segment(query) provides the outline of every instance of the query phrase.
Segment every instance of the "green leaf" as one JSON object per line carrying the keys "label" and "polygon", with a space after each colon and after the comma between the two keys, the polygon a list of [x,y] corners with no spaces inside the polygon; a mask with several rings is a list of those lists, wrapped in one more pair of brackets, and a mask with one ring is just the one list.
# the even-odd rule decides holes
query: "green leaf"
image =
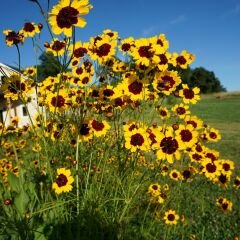
{"label": "green leaf", "polygon": [[26,213],[28,204],[29,202],[29,197],[25,191],[23,189],[19,194],[18,193],[14,199],[14,204],[17,210],[20,214],[22,216]]}
{"label": "green leaf", "polygon": [[19,177],[18,177],[11,172],[9,170],[7,177],[10,185],[13,191],[18,192],[22,191],[21,190],[20,180]]}

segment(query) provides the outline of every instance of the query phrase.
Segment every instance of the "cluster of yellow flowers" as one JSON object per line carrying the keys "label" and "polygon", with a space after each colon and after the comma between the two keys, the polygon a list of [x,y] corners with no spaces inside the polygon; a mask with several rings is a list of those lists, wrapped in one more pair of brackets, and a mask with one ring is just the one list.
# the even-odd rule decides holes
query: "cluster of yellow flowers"
{"label": "cluster of yellow flowers", "polygon": [[[89,13],[92,7],[87,1],[69,0],[61,0],[52,10],[49,14],[49,22],[52,27],[52,32],[57,35],[64,34],[64,39],[54,37],[50,43],[45,43],[46,52],[51,52],[54,56],[68,58],[68,65],[72,70],[48,77],[40,83],[33,81],[36,71],[35,67],[26,68],[23,75],[14,75],[0,88],[6,98],[13,100],[27,100],[35,88],[37,92],[38,105],[46,109],[37,116],[34,122],[34,130],[39,138],[49,138],[52,142],[57,141],[69,145],[71,149],[80,143],[92,143],[96,138],[103,143],[109,144],[108,136],[113,135],[110,142],[115,143],[121,142],[119,150],[126,151],[131,155],[135,153],[145,156],[151,155],[157,165],[162,167],[164,163],[171,171],[167,174],[172,180],[183,181],[198,173],[214,183],[225,186],[230,182],[234,166],[233,161],[220,158],[218,152],[205,146],[210,142],[216,142],[222,138],[217,130],[205,124],[202,120],[191,114],[189,105],[196,104],[200,99],[200,90],[196,87],[192,89],[182,80],[178,70],[187,68],[195,59],[194,55],[185,50],[180,53],[168,53],[169,43],[164,34],[147,38],[136,39],[132,37],[121,39],[117,32],[107,29],[101,34],[91,38],[88,42],[72,41],[70,37],[74,35],[75,27],[84,27],[87,23],[81,16]],[[24,28],[17,33],[10,30],[4,31],[7,45],[10,46],[22,43],[25,37],[31,37],[40,32],[42,25],[36,25],[32,23],[25,23]],[[57,169],[57,176],[52,185],[53,190],[58,194],[73,190],[74,179],[69,169],[61,167]],[[114,126],[116,118],[126,111],[139,110],[148,103],[152,103],[155,114],[154,123],[141,121],[149,113],[149,109],[142,110],[141,117],[136,120],[129,115],[121,126]],[[149,186],[148,192],[152,202],[163,203],[167,196],[167,187],[154,183]],[[165,213],[164,219],[167,224],[176,224],[180,217],[171,209]],[[187,159],[188,164],[186,169],[172,169],[171,165]],[[40,142],[31,149],[36,153],[41,153],[42,148]],[[227,208],[232,208],[226,200],[218,200],[218,205],[223,207],[228,203]],[[175,102],[172,107],[167,101],[170,95],[175,97]],[[10,130],[2,127],[0,131],[7,135]],[[121,51],[121,56],[116,56],[117,51]],[[239,188],[239,177],[235,182]],[[4,161],[2,165],[7,166],[8,162]],[[4,175],[4,167],[1,166],[1,171]],[[124,55],[127,60],[122,60]]]}

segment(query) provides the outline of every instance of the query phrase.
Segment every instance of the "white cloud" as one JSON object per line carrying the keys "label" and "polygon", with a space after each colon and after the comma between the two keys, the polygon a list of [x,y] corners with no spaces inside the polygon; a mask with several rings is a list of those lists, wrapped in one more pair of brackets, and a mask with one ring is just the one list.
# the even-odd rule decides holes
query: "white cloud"
{"label": "white cloud", "polygon": [[181,23],[186,21],[187,19],[188,18],[184,15],[182,14],[180,15],[179,15],[173,19],[168,22],[172,25],[173,25]]}
{"label": "white cloud", "polygon": [[157,28],[156,26],[152,26],[148,27],[142,30],[142,35],[145,37],[151,36],[152,35],[156,32]]}

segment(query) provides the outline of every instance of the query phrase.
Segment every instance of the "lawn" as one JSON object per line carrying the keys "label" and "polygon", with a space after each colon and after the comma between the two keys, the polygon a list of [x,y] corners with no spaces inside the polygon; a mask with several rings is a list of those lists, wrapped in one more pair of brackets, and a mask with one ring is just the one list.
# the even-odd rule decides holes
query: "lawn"
{"label": "lawn", "polygon": [[212,144],[214,148],[220,151],[222,158],[230,159],[234,160],[237,165],[239,170],[240,158],[240,98],[240,94],[234,93],[236,94],[227,93],[229,94],[223,94],[203,95],[201,101],[197,104],[192,106],[192,113],[196,115],[206,122],[205,123],[219,130],[222,137],[221,141],[216,144]]}

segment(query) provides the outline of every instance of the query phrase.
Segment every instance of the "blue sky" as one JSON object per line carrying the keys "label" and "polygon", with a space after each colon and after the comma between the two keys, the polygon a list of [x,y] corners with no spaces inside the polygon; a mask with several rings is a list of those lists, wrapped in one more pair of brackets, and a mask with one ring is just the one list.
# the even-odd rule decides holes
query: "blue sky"
{"label": "blue sky", "polygon": [[[185,49],[196,55],[196,61],[190,66],[194,68],[202,66],[209,70],[214,72],[224,86],[230,91],[236,91],[240,89],[240,0],[203,0],[199,1],[187,0],[174,0],[170,1],[154,0],[89,0],[94,7],[86,18],[88,23],[86,27],[77,31],[77,40],[87,41],[91,36],[95,36],[100,33],[105,29],[110,29],[118,32],[122,39],[131,36],[137,38],[144,37],[148,37],[162,33],[166,34],[167,39],[170,41],[170,52],[176,51],[180,52]],[[9,29],[16,30],[20,29],[25,21],[44,22],[36,5],[28,0],[9,0],[1,2],[0,30]],[[3,34],[0,34],[0,62],[12,65],[17,65],[17,52],[15,47],[10,48],[5,45]],[[33,51],[31,39],[27,39],[24,45],[20,49],[22,57],[21,60],[24,67],[35,64],[35,55]],[[41,40],[49,40],[46,27],[42,33]],[[43,5],[47,5],[47,0],[39,0]],[[57,4],[57,0],[50,0],[51,5]]]}

